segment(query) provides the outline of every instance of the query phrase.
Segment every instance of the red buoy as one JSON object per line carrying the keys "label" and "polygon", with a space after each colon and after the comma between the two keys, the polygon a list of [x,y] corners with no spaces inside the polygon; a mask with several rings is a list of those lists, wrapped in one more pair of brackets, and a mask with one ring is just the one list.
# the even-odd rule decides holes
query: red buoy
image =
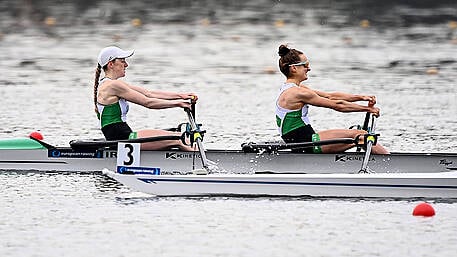
{"label": "red buoy", "polygon": [[430,217],[435,215],[435,211],[433,207],[429,204],[425,202],[419,204],[414,208],[413,212],[413,216],[419,216]]}
{"label": "red buoy", "polygon": [[43,135],[39,132],[35,131],[29,134],[30,139],[31,138],[38,140],[43,140]]}

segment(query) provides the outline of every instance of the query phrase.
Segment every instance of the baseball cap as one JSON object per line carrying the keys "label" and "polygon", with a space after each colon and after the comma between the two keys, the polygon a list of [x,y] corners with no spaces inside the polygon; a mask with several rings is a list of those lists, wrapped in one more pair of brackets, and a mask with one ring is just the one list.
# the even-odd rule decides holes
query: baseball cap
{"label": "baseball cap", "polygon": [[115,59],[120,58],[126,58],[131,56],[134,54],[134,50],[125,51],[118,47],[114,46],[108,46],[110,47],[106,47],[101,50],[98,56],[98,65],[99,63],[101,67],[103,67],[109,62]]}

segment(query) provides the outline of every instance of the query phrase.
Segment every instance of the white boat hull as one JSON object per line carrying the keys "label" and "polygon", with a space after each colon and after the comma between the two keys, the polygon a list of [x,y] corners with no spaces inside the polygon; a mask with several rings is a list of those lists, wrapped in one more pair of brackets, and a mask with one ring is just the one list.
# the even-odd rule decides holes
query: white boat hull
{"label": "white boat hull", "polygon": [[[206,154],[209,161],[213,162],[215,167],[223,173],[246,173],[261,172],[284,173],[355,173],[359,171],[363,160],[363,153],[319,154],[300,154],[283,151],[276,153],[245,153],[239,150],[207,150]],[[116,150],[78,151],[67,148],[57,148],[55,149],[11,150],[0,149],[0,170],[40,171],[91,172],[100,172],[104,167],[115,171],[117,154]],[[368,165],[370,169],[380,173],[396,173],[401,172],[406,173],[443,172],[457,170],[457,154],[392,153],[391,155],[372,155]],[[141,151],[141,166],[150,166],[160,168],[162,174],[184,174],[195,169],[202,169],[199,152],[186,152],[169,150],[171,151]]]}
{"label": "white boat hull", "polygon": [[457,198],[457,172],[429,173],[396,173],[346,174],[221,174],[199,175],[132,175],[120,174],[104,168],[103,173],[123,184],[137,191],[158,196],[202,196],[225,195],[258,196],[264,195],[271,196],[302,196],[325,197],[358,197],[363,198],[367,197],[396,198]]}

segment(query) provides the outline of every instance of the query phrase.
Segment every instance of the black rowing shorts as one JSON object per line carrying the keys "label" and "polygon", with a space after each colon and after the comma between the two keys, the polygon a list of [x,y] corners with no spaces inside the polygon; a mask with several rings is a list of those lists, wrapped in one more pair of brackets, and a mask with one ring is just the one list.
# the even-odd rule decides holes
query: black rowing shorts
{"label": "black rowing shorts", "polygon": [[115,123],[107,125],[102,128],[102,131],[107,141],[108,140],[124,140],[129,139],[130,134],[133,132],[126,122],[118,122],[120,123]]}
{"label": "black rowing shorts", "polygon": [[[304,126],[291,131],[284,135],[282,135],[282,139],[287,143],[297,143],[308,142],[319,141],[318,136],[314,130],[311,126],[311,125],[308,124]],[[321,151],[320,147],[307,147],[309,148],[296,149],[292,149],[292,152],[309,153],[314,153],[321,152]],[[315,135],[317,135],[317,139],[316,137]]]}

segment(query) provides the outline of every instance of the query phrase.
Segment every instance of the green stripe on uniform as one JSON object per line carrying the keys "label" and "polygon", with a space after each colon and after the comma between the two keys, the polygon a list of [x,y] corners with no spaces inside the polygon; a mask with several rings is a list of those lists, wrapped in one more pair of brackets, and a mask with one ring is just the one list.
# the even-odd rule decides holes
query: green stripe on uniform
{"label": "green stripe on uniform", "polygon": [[[320,137],[319,134],[316,133],[312,135],[312,142],[318,142],[320,141]],[[321,146],[313,146],[313,153],[322,153],[322,149]]]}
{"label": "green stripe on uniform", "polygon": [[303,121],[301,117],[302,117],[302,110],[296,110],[298,111],[293,111],[286,114],[282,122],[282,128],[281,126],[282,131],[282,135],[284,135],[298,128],[302,127],[306,125]]}
{"label": "green stripe on uniform", "polygon": [[122,114],[121,108],[119,102],[116,102],[116,103],[104,106],[102,111],[101,118],[101,127],[103,127],[110,124],[122,122],[121,116]]}

